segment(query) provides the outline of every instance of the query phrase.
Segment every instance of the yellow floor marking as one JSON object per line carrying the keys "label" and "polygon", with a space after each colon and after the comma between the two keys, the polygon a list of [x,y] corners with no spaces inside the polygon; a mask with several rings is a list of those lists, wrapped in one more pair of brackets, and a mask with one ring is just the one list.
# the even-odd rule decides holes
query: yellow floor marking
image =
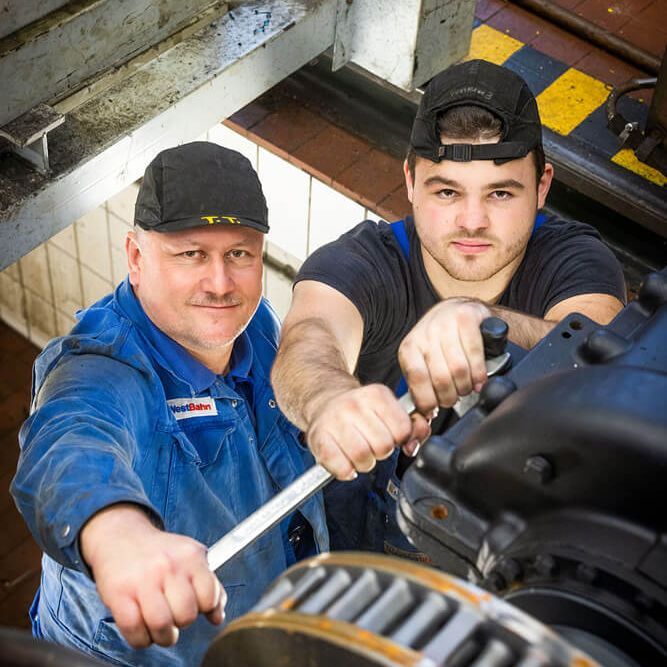
{"label": "yellow floor marking", "polygon": [[627,169],[660,186],[667,184],[667,177],[657,170],[638,160],[633,151],[629,149],[623,149],[611,158],[613,162]]}
{"label": "yellow floor marking", "polygon": [[465,60],[482,59],[496,64],[501,65],[514,53],[524,46],[523,43],[497,30],[486,25],[481,25],[472,31],[470,50]]}
{"label": "yellow floor marking", "polygon": [[[606,100],[611,89],[608,85],[578,70],[570,68],[566,71],[536,97],[543,125],[560,134],[567,135],[582,122]],[[498,30],[483,24],[472,30],[470,50],[465,60],[482,59],[500,65],[504,64],[513,54],[523,47],[523,43]],[[623,149],[610,159],[617,164],[660,186],[667,184],[667,177],[657,170],[639,161],[631,150]]]}
{"label": "yellow floor marking", "polygon": [[610,87],[598,80],[584,73],[574,69],[568,69],[542,92],[537,98],[540,114],[543,125],[560,134],[567,135],[606,100],[610,91]]}

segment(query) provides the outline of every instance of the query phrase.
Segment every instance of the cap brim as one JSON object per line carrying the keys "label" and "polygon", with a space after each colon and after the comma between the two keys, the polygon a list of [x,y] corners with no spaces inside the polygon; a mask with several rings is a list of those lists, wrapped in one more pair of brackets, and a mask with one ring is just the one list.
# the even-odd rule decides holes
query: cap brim
{"label": "cap brim", "polygon": [[264,233],[268,233],[269,226],[261,222],[246,218],[234,218],[239,221],[233,223],[223,218],[220,218],[213,222],[204,221],[201,216],[162,222],[156,226],[143,226],[140,221],[136,222],[145,229],[160,232],[171,232],[203,227],[210,227],[223,225],[231,227],[243,226],[251,228]]}

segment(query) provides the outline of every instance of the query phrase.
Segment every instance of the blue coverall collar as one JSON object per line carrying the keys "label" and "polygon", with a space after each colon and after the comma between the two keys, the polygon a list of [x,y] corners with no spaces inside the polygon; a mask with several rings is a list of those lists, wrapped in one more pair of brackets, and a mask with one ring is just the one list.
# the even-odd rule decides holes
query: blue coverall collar
{"label": "blue coverall collar", "polygon": [[[120,307],[134,323],[146,339],[157,362],[166,370],[190,386],[194,394],[201,393],[215,383],[219,376],[195,358],[182,346],[157,327],[147,315],[133,290],[127,276],[116,291],[116,298]],[[227,375],[235,379],[244,379],[249,376],[253,358],[252,346],[246,330],[238,336],[234,343],[230,360],[230,370]]]}

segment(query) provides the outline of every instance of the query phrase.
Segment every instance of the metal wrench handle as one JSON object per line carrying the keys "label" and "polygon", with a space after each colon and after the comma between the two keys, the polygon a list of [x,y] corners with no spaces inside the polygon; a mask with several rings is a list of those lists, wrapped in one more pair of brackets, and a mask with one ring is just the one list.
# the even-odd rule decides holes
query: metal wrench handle
{"label": "metal wrench handle", "polygon": [[[330,482],[334,477],[322,466],[317,463],[264,505],[251,514],[209,548],[207,554],[209,568],[214,572],[250,544],[277,524],[284,518]],[[491,376],[507,363],[510,355],[506,353],[487,362],[487,373]],[[401,405],[409,414],[416,409],[409,392],[398,399]]]}
{"label": "metal wrench handle", "polygon": [[318,463],[301,475],[293,482],[261,507],[246,518],[208,549],[207,558],[210,570],[215,571],[230,560],[234,556],[274,526],[332,480],[334,476]]}

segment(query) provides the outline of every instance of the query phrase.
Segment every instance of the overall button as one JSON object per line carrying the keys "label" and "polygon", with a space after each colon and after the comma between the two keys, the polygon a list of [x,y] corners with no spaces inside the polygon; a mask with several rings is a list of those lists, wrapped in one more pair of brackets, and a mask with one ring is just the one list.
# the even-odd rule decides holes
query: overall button
{"label": "overall button", "polygon": [[273,399],[269,399],[268,404],[271,409],[276,408],[277,405],[275,400]]}
{"label": "overall button", "polygon": [[232,398],[231,403],[232,408],[236,408],[238,404],[238,400],[237,399],[233,399]]}
{"label": "overall button", "polygon": [[67,524],[62,528],[61,533],[62,537],[65,538],[70,534],[71,528],[69,524]]}

